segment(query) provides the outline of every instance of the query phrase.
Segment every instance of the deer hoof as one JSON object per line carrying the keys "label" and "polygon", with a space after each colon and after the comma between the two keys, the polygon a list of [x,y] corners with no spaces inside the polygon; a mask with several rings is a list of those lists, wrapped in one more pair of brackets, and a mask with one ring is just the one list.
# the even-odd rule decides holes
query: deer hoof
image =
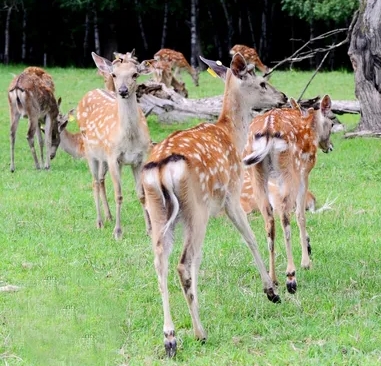
{"label": "deer hoof", "polygon": [[295,294],[297,290],[297,283],[295,277],[291,278],[288,278],[286,282],[287,291],[291,294]]}
{"label": "deer hoof", "polygon": [[275,293],[273,288],[268,288],[270,289],[265,289],[265,292],[267,296],[268,300],[274,303],[281,303],[281,300],[279,295]]}
{"label": "deer hoof", "polygon": [[121,228],[115,228],[113,234],[115,239],[117,239],[117,240],[122,238],[122,232]]}
{"label": "deer hoof", "polygon": [[167,357],[171,358],[175,356],[176,354],[177,348],[177,344],[176,339],[173,335],[172,337],[166,337],[164,343],[166,353]]}

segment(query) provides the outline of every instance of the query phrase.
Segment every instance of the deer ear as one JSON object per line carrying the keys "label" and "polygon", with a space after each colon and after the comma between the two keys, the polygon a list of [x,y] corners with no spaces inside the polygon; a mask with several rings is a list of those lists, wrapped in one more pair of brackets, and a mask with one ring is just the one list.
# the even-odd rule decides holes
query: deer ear
{"label": "deer ear", "polygon": [[233,56],[231,63],[230,68],[235,76],[239,78],[243,76],[249,71],[245,60],[241,53],[237,52]]}
{"label": "deer ear", "polygon": [[112,62],[98,55],[94,52],[91,53],[91,54],[94,61],[96,65],[101,72],[108,73],[108,74],[112,73]]}
{"label": "deer ear", "polygon": [[302,116],[303,114],[303,113],[301,109],[299,102],[298,104],[297,101],[293,98],[291,96],[289,100],[291,107],[292,108],[299,111],[301,114]]}
{"label": "deer ear", "polygon": [[226,74],[228,68],[225,66],[219,61],[215,61],[206,59],[201,56],[199,56],[202,61],[217,74],[217,76],[224,80],[225,80]]}
{"label": "deer ear", "polygon": [[142,61],[137,67],[139,73],[145,75],[151,74],[153,72],[153,68],[151,67],[150,66],[150,61],[148,60],[144,60],[146,61]]}
{"label": "deer ear", "polygon": [[332,104],[331,99],[329,95],[325,95],[321,101],[320,104],[320,108],[324,116],[327,116],[331,110],[331,108]]}
{"label": "deer ear", "polygon": [[57,103],[58,109],[60,107],[62,100],[62,99],[60,96],[57,101]]}

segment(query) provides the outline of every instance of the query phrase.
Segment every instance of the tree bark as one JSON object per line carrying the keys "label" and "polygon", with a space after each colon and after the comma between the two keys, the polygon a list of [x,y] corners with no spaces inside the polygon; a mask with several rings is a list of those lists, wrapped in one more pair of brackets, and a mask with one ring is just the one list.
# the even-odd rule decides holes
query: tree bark
{"label": "tree bark", "polygon": [[252,42],[252,46],[254,49],[258,49],[257,48],[255,40],[255,36],[253,27],[251,19],[252,15],[249,9],[249,7],[247,10],[248,24],[250,31],[251,38]]}
{"label": "tree bark", "polygon": [[22,34],[21,53],[21,62],[24,63],[25,63],[26,59],[26,36],[27,18],[27,11],[24,7],[23,11],[22,30]]}
{"label": "tree bark", "polygon": [[165,1],[164,8],[163,25],[161,43],[161,48],[165,48],[167,35],[167,31],[168,15],[168,1]]}
{"label": "tree bark", "polygon": [[196,68],[197,50],[197,4],[198,0],[191,0],[191,13],[190,24],[191,44],[191,54],[190,61],[192,66]]}
{"label": "tree bark", "polygon": [[97,12],[94,8],[93,13],[93,17],[94,37],[95,47],[95,51],[99,56],[101,52],[100,49],[100,43],[99,32],[98,23]]}
{"label": "tree bark", "polygon": [[381,14],[381,0],[360,0],[360,6],[357,20],[353,28],[350,39],[350,46],[348,52],[354,70],[355,78],[355,94],[360,103],[361,113],[360,121],[357,127],[357,131],[363,130],[377,132],[381,132],[381,24],[380,20]]}
{"label": "tree bark", "polygon": [[141,14],[141,13],[138,8],[138,0],[135,0],[135,8],[136,10],[138,23],[140,30],[141,35],[143,43],[143,47],[145,51],[148,51],[148,44],[144,28],[143,24],[143,20]]}
{"label": "tree bark", "polygon": [[9,54],[10,34],[10,21],[12,9],[13,9],[13,5],[9,5],[7,11],[5,26],[5,33],[4,52],[4,64],[9,64]]}
{"label": "tree bark", "polygon": [[85,29],[83,45],[83,54],[84,60],[86,60],[88,55],[89,43],[89,38],[90,20],[89,13],[87,10],[85,18]]}
{"label": "tree bark", "polygon": [[228,42],[227,46],[229,50],[231,49],[233,45],[232,42],[234,29],[231,15],[230,15],[228,10],[226,4],[225,0],[220,0],[226,20],[227,24],[228,35],[227,36],[227,42]]}

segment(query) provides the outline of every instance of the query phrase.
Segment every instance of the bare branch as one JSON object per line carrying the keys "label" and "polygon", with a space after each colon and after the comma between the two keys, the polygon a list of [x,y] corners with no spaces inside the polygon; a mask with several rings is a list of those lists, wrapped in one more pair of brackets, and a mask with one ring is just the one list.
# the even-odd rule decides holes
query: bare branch
{"label": "bare branch", "polygon": [[328,52],[338,47],[339,47],[348,42],[348,37],[340,43],[332,45],[328,47],[324,48],[318,48],[313,50],[301,52],[304,49],[309,45],[315,41],[324,39],[333,35],[341,32],[348,31],[349,28],[339,28],[341,29],[332,30],[328,32],[322,34],[316,37],[312,38],[296,51],[289,57],[277,63],[269,72],[264,75],[265,77],[270,75],[275,69],[287,62],[298,62],[312,57],[321,52]]}
{"label": "bare branch", "polygon": [[306,85],[298,99],[298,103],[299,103],[303,95],[317,73],[321,67],[328,55],[330,51],[328,51],[323,58],[319,65],[310,79]]}

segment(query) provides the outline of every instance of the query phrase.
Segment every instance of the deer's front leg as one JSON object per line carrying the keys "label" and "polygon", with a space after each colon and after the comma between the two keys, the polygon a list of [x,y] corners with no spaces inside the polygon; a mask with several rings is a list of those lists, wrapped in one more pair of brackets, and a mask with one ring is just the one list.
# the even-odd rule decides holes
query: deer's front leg
{"label": "deer's front leg", "polygon": [[36,169],[40,169],[40,165],[36,154],[34,143],[34,138],[36,131],[37,126],[38,128],[38,119],[34,117],[29,117],[29,126],[27,134],[27,139],[35,164]]}
{"label": "deer's front leg", "polygon": [[119,239],[122,237],[121,220],[121,208],[123,200],[121,185],[121,166],[116,159],[111,161],[111,158],[108,162],[109,169],[113,184],[114,188],[114,194],[116,206],[116,210],[115,219],[116,217],[115,227],[113,233],[115,239]]}
{"label": "deer's front leg", "polygon": [[[45,144],[46,150],[45,155],[46,153],[45,162],[45,169],[50,169],[51,154],[52,138],[52,121],[50,116],[46,116],[45,121]],[[43,149],[41,144],[40,148],[41,152],[41,164],[43,161]],[[41,133],[39,130],[39,134],[41,135]]]}
{"label": "deer's front leg", "polygon": [[97,228],[103,228],[103,222],[100,209],[100,201],[99,199],[100,189],[99,174],[98,176],[99,170],[99,161],[94,159],[90,159],[88,162],[90,170],[92,174],[93,180],[93,193],[96,210],[96,216],[97,214],[96,223]]}

